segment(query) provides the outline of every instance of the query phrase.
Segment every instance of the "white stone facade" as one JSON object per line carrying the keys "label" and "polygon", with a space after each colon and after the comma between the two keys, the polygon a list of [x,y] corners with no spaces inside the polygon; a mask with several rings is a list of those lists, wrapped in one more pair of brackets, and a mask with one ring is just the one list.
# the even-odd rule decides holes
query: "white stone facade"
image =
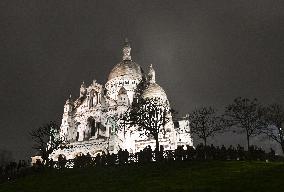
{"label": "white stone facade", "polygon": [[60,129],[60,137],[64,139],[66,143],[65,148],[59,149],[53,152],[50,157],[56,161],[60,154],[64,155],[67,159],[73,159],[76,155],[89,153],[91,156],[95,156],[99,153],[116,153],[120,149],[127,149],[130,153],[134,153],[144,149],[149,144],[153,150],[155,147],[155,140],[146,136],[143,132],[136,127],[126,125],[121,119],[122,115],[131,108],[132,101],[138,97],[149,98],[159,98],[162,102],[166,104],[168,121],[164,128],[165,132],[159,135],[159,144],[163,146],[165,150],[172,150],[176,149],[178,145],[193,145],[192,139],[189,133],[189,123],[186,117],[174,123],[170,111],[170,106],[165,92],[156,82],[154,69],[151,64],[149,74],[144,74],[140,66],[131,60],[130,50],[131,52],[130,44],[126,40],[123,50],[123,60],[115,66],[109,75],[108,80],[104,86],[95,81],[87,87],[83,81],[80,90],[80,96],[74,102],[71,97],[66,101]]}

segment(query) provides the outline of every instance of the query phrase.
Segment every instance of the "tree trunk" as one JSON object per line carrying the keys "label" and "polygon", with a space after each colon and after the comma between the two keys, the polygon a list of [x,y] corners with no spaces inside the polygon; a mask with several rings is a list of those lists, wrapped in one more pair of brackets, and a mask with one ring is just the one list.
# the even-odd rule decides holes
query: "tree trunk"
{"label": "tree trunk", "polygon": [[158,138],[159,137],[155,138],[156,142],[156,151],[159,151],[159,142]]}
{"label": "tree trunk", "polygon": [[280,142],[281,147],[282,151],[283,155],[284,153],[284,138],[283,133],[284,133],[281,127],[283,127],[282,124],[283,123],[280,123],[276,126],[278,127],[278,131]]}
{"label": "tree trunk", "polygon": [[155,137],[156,143],[155,156],[156,161],[159,162],[160,161],[159,154],[159,142],[158,137],[159,136]]}
{"label": "tree trunk", "polygon": [[207,138],[204,138],[204,145],[206,148],[207,144]]}
{"label": "tree trunk", "polygon": [[248,153],[250,150],[250,138],[248,134],[247,136],[247,147]]}
{"label": "tree trunk", "polygon": [[284,155],[284,142],[282,142],[281,145],[282,152]]}
{"label": "tree trunk", "polygon": [[247,157],[250,161],[251,160],[251,156],[250,147],[250,137],[247,133],[247,152],[248,150]]}
{"label": "tree trunk", "polygon": [[204,141],[204,158],[206,161],[207,157],[207,139],[205,136]]}

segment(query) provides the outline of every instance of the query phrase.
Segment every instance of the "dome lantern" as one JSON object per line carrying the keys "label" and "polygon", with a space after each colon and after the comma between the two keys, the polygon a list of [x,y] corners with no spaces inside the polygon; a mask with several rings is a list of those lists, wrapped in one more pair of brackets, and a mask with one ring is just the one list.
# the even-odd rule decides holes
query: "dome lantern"
{"label": "dome lantern", "polygon": [[130,44],[127,38],[125,38],[125,40],[123,50],[123,61],[131,61],[131,55],[130,52],[131,54],[131,49]]}
{"label": "dome lantern", "polygon": [[153,67],[151,63],[148,75],[149,79],[149,83],[156,83],[155,76],[155,69],[154,71]]}

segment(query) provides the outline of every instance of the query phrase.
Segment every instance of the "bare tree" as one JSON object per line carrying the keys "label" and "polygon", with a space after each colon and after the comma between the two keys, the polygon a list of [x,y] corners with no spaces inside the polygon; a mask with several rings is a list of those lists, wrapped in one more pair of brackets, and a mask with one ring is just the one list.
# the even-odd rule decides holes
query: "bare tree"
{"label": "bare tree", "polygon": [[60,129],[58,125],[54,122],[51,122],[41,127],[35,129],[30,132],[30,137],[31,135],[33,142],[34,140],[34,144],[33,148],[39,151],[40,154],[44,162],[44,163],[48,162],[49,155],[62,144],[63,141],[62,140],[59,136],[59,131]]}
{"label": "bare tree", "polygon": [[220,116],[217,115],[215,109],[211,107],[203,107],[198,109],[197,109],[190,113],[189,116],[190,128],[191,128],[190,132],[195,135],[199,138],[203,140],[205,146],[207,146],[207,142],[208,138],[212,137],[217,133],[223,132],[225,129],[227,124],[226,123],[225,119]]}
{"label": "bare tree", "polygon": [[158,137],[160,132],[164,131],[164,127],[168,120],[166,106],[158,99],[142,99],[142,98],[137,101],[134,101],[130,110],[123,118],[124,122],[132,126],[138,126],[139,131],[140,130],[144,130],[146,135],[149,136],[153,136],[156,142],[156,151],[160,150],[159,149],[159,141]]}
{"label": "bare tree", "polygon": [[243,98],[239,97],[234,100],[234,102],[226,107],[225,116],[230,122],[232,122],[231,126],[233,126],[238,128],[237,132],[243,134],[241,133],[245,133],[247,142],[247,147],[249,152],[250,142],[250,138],[259,134],[259,130],[264,124],[262,117],[261,106],[256,99],[251,100],[247,98]]}
{"label": "bare tree", "polygon": [[282,151],[284,154],[284,132],[283,128],[284,118],[284,111],[283,106],[282,106],[278,104],[273,104],[271,105],[263,108],[264,116],[264,120],[266,124],[266,125],[262,127],[261,132],[271,139],[275,141],[281,145]]}

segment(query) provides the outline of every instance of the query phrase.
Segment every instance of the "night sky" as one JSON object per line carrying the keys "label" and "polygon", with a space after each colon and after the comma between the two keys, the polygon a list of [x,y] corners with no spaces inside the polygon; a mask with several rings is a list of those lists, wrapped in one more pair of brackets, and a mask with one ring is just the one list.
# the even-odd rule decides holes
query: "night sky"
{"label": "night sky", "polygon": [[[100,84],[105,84],[109,73],[114,65],[122,59],[122,47],[125,36],[131,41],[132,53],[132,59],[141,65],[144,71],[148,71],[149,64],[153,64],[156,71],[157,81],[165,90],[172,105],[182,115],[189,112],[197,107],[211,105],[221,110],[236,97],[241,96],[252,98],[257,97],[263,104],[276,103],[284,104],[284,1],[263,0],[221,1],[203,0],[169,1],[165,0],[157,1],[110,1],[50,0],[46,1],[34,0],[0,0],[0,115],[0,148],[12,151],[15,158],[27,158],[34,153],[31,149],[32,143],[28,133],[31,129],[36,128],[52,120],[60,122],[63,111],[63,106],[70,93],[75,97],[79,97],[79,89],[82,81],[89,85],[95,78]],[[228,133],[211,140],[215,145],[240,143],[245,145],[245,138],[232,133]],[[276,144],[266,142],[261,139],[253,139],[252,142],[261,146],[276,148]]]}

